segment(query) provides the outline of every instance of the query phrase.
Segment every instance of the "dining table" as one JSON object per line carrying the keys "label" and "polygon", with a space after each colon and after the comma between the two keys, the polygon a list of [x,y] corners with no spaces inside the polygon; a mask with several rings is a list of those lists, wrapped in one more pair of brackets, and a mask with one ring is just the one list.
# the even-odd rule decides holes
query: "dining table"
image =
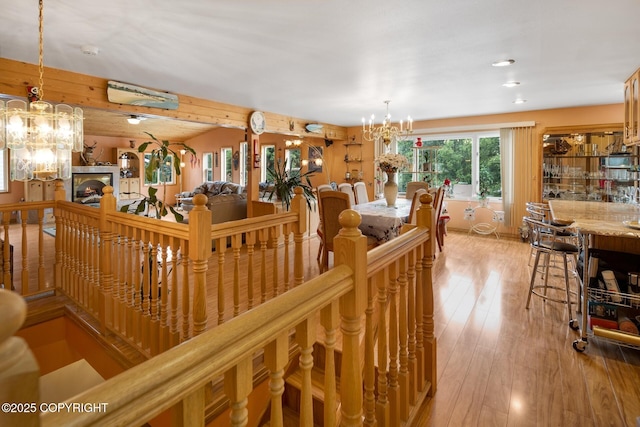
{"label": "dining table", "polygon": [[411,207],[412,200],[403,198],[397,198],[394,206],[388,206],[385,199],[380,199],[365,203],[353,205],[352,209],[360,213],[362,219],[359,227],[363,234],[369,236],[374,237],[380,244],[399,236],[402,227],[409,215]]}
{"label": "dining table", "polygon": [[[613,203],[590,201],[558,200],[550,200],[549,204],[552,220],[570,223],[570,227],[576,230],[582,236],[583,256],[583,265],[588,265],[590,257],[589,252],[593,247],[592,236],[604,236],[622,240],[631,239],[640,239],[640,205],[636,204]],[[587,322],[589,294],[589,275],[588,268],[583,268],[581,285],[582,309],[581,338],[573,342],[573,348],[580,352],[585,351],[587,344],[587,334],[588,326]],[[628,336],[603,328],[593,327],[594,335],[610,339],[619,340],[635,345],[640,341],[640,337]]]}

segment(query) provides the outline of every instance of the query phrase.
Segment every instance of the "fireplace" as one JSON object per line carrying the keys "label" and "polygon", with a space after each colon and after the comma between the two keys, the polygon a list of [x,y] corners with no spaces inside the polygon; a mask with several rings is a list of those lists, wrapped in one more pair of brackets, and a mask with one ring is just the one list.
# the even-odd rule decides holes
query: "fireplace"
{"label": "fireplace", "polygon": [[67,199],[77,203],[88,204],[98,204],[103,194],[104,187],[110,184],[114,189],[114,196],[117,198],[119,194],[119,166],[87,166],[85,167],[77,166],[72,168],[72,176],[70,180],[65,181],[65,190],[67,195]]}

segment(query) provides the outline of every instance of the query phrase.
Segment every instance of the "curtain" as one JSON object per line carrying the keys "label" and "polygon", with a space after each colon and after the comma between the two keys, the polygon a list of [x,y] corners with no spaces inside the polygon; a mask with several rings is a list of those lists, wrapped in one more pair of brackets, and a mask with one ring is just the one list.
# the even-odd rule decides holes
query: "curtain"
{"label": "curtain", "polygon": [[525,210],[525,204],[529,201],[536,201],[539,197],[540,175],[539,166],[540,145],[534,138],[534,126],[524,126],[520,127],[504,128],[500,130],[501,150],[501,167],[502,189],[506,227],[514,227],[513,231],[521,225]]}

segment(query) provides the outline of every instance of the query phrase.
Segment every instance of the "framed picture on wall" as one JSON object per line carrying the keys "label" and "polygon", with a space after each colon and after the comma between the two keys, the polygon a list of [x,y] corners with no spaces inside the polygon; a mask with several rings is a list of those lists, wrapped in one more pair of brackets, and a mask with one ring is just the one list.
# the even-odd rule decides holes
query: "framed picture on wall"
{"label": "framed picture on wall", "polygon": [[308,171],[316,173],[322,173],[323,151],[323,147],[311,146],[308,149]]}

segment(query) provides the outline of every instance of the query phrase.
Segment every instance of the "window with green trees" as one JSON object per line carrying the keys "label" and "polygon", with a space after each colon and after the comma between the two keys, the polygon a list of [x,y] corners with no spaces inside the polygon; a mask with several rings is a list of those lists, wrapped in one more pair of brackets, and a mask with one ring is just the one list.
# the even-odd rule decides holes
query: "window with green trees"
{"label": "window with green trees", "polygon": [[[427,181],[434,187],[442,185],[445,179],[449,179],[454,187],[456,183],[473,185],[473,197],[479,196],[482,192],[487,197],[501,197],[500,141],[499,133],[497,131],[488,133],[474,133],[446,136],[422,136],[422,148],[414,148],[415,141],[411,140],[398,142],[396,149],[398,153],[405,155],[412,166],[412,170],[399,173],[398,181],[399,191],[405,191],[407,182],[414,180]],[[424,163],[432,163],[428,168],[431,172],[426,172]]]}

